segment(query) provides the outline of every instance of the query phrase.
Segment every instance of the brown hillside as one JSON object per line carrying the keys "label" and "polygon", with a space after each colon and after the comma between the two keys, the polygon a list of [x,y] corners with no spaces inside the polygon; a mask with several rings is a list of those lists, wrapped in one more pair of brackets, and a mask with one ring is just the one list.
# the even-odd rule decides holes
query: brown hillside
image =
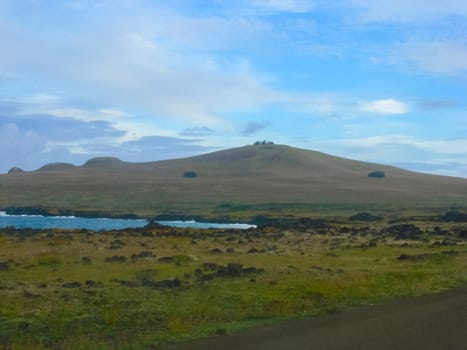
{"label": "brown hillside", "polygon": [[[317,152],[280,145],[260,145],[235,148],[189,158],[143,163],[128,163],[115,158],[93,158],[81,167],[49,167],[40,171],[0,175],[0,207],[39,205],[56,208],[143,213],[158,213],[177,210],[192,210],[196,212],[217,207],[225,203],[258,204],[283,203],[285,210],[290,203],[349,205],[355,204],[380,205],[392,204],[401,205],[418,204],[433,206],[467,203],[467,179],[414,173],[393,167],[356,161],[332,156]],[[367,174],[374,171],[384,171],[385,178],[370,178]],[[196,172],[196,177],[183,177],[186,172]]]}

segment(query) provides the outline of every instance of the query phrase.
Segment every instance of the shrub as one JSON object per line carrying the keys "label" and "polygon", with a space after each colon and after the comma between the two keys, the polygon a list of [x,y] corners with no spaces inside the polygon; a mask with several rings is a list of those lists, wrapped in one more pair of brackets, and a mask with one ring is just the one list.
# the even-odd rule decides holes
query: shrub
{"label": "shrub", "polygon": [[368,175],[368,177],[379,178],[384,178],[385,176],[385,175],[384,171],[373,171],[375,172],[370,172]]}
{"label": "shrub", "polygon": [[274,143],[275,142],[264,140],[262,141],[257,141],[252,145],[273,145]]}
{"label": "shrub", "polygon": [[188,172],[184,172],[183,177],[186,178],[194,178],[198,177],[197,173],[194,171],[186,171]]}

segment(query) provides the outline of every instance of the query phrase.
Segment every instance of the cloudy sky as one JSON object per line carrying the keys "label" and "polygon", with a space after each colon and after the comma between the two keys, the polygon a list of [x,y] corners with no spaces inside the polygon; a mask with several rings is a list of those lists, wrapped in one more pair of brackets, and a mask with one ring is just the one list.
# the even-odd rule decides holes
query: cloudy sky
{"label": "cloudy sky", "polygon": [[14,166],[32,170],[48,162],[68,162],[79,164],[94,156],[115,156],[128,161],[146,161],[188,156],[248,144],[264,139],[350,158],[395,165],[418,171],[467,177],[467,2],[462,0],[175,0],[0,0],[0,173]]}

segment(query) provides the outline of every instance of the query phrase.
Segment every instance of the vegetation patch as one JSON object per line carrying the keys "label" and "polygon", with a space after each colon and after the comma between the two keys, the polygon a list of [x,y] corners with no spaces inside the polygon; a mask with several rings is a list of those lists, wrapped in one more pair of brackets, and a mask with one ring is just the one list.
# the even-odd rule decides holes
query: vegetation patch
{"label": "vegetation patch", "polygon": [[[249,231],[179,229],[162,226],[94,233],[86,231],[0,229],[0,347],[16,349],[143,349],[158,348],[161,344],[226,333],[290,318],[309,317],[362,304],[375,303],[406,295],[418,295],[467,284],[467,240],[461,235],[467,228],[457,223],[397,218],[397,224],[389,224],[383,220],[370,223],[339,218],[332,220],[287,218]],[[117,255],[109,248],[114,245],[119,246]],[[217,249],[223,253],[212,253]]]}
{"label": "vegetation patch", "polygon": [[375,171],[368,173],[368,177],[375,178],[384,178],[385,176],[385,172],[383,171]]}
{"label": "vegetation patch", "polygon": [[183,177],[186,178],[197,178],[198,176],[197,172],[193,171],[186,171],[185,173],[184,171]]}

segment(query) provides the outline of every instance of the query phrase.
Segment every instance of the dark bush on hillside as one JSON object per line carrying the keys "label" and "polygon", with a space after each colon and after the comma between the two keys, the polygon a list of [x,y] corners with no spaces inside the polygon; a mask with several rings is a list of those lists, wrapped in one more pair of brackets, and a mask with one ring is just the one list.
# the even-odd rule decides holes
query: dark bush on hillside
{"label": "dark bush on hillside", "polygon": [[188,171],[184,173],[183,176],[185,178],[194,178],[198,177],[197,173],[193,171]]}
{"label": "dark bush on hillside", "polygon": [[368,175],[368,177],[377,178],[384,178],[385,176],[385,175],[384,171],[373,171],[375,172],[370,172]]}
{"label": "dark bush on hillside", "polygon": [[275,142],[264,140],[262,141],[257,141],[252,145],[273,145],[274,143]]}

